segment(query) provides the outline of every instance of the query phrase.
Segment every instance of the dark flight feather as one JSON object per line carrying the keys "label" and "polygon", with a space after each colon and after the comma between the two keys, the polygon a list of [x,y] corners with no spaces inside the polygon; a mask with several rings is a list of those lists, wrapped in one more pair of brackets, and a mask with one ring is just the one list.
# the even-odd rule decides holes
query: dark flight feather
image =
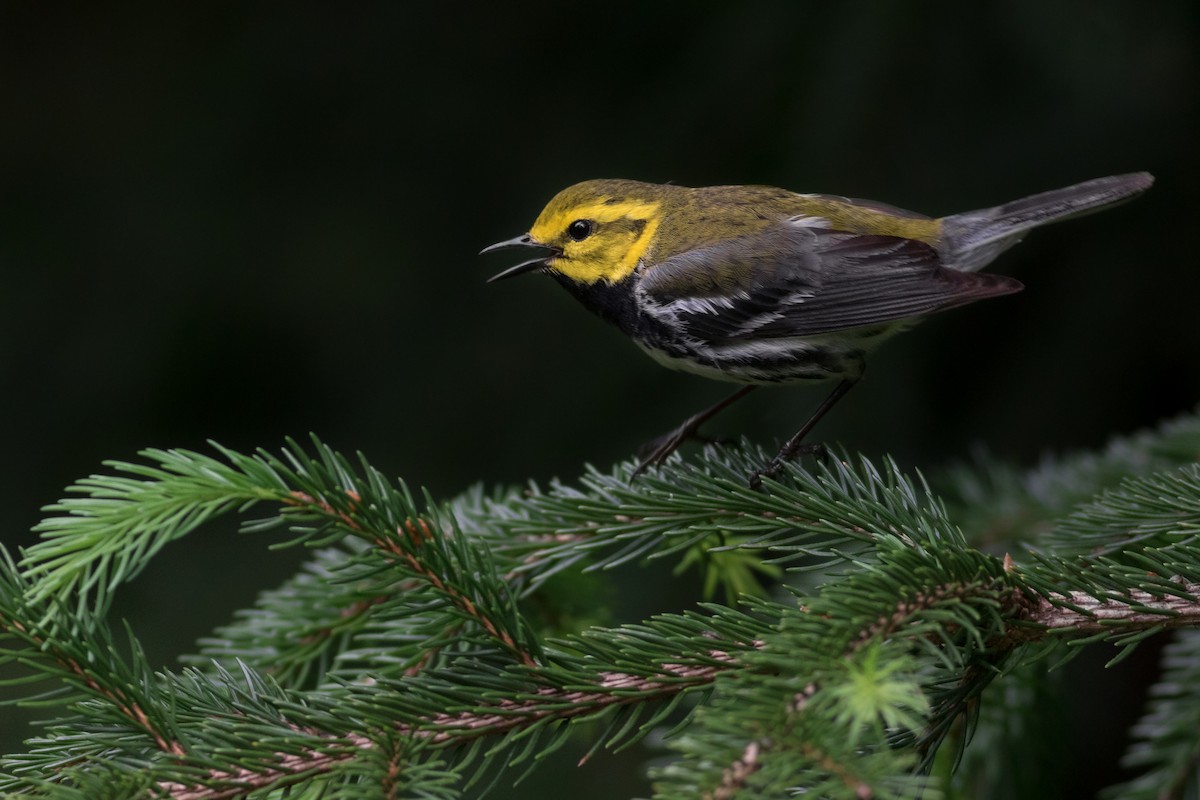
{"label": "dark flight feather", "polygon": [[810,336],[898,321],[1021,290],[1021,283],[1008,277],[963,272],[943,267],[935,248],[918,241],[888,236],[860,235],[787,223],[764,231],[679,254],[646,270],[639,287],[654,304],[670,305],[685,334],[716,344],[754,339]]}

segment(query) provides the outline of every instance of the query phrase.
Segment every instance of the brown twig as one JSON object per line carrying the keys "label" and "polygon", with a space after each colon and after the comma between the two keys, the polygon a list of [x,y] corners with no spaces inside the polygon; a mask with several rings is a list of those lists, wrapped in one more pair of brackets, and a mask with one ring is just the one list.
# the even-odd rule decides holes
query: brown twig
{"label": "brown twig", "polygon": [[[719,665],[693,665],[664,663],[660,675],[642,676],[612,671],[600,673],[596,690],[539,689],[532,699],[499,701],[492,711],[481,710],[435,714],[416,723],[397,726],[398,731],[435,746],[455,744],[478,736],[499,734],[552,719],[566,720],[591,713],[605,707],[659,700],[689,688],[706,685],[739,663],[733,655],[722,651],[709,652]],[[1054,603],[1047,599],[1023,600],[1025,611],[1020,615],[1025,625],[1008,628],[1009,646],[1040,638],[1055,630],[1071,629],[1083,635],[1122,622],[1130,629],[1162,624],[1200,625],[1200,601],[1135,591],[1125,600],[1100,600],[1081,592],[1062,593]],[[206,782],[224,784],[214,788],[163,782],[158,788],[177,800],[228,800],[268,786],[327,772],[374,743],[363,735],[340,736],[350,744],[348,750],[280,756],[275,764],[261,771],[210,772]],[[739,758],[725,769],[721,784],[708,796],[717,800],[733,795],[759,767],[769,744],[758,740],[749,742]],[[805,754],[830,773],[837,776],[863,798],[873,797],[871,789],[822,752],[811,748]],[[791,712],[800,714],[815,688],[811,686],[793,698]],[[1180,584],[1180,590],[1200,597],[1200,584]],[[760,649],[765,643],[756,640],[750,646]]]}
{"label": "brown twig", "polygon": [[[373,544],[389,557],[404,564],[406,568],[443,594],[461,611],[476,621],[487,634],[497,640],[525,666],[533,667],[538,664],[531,654],[519,646],[513,635],[494,620],[467,595],[449,583],[435,570],[418,557],[417,552],[436,537],[433,528],[426,520],[418,517],[407,519],[397,531],[410,547],[405,547],[400,540],[377,534],[372,540]],[[335,519],[358,534],[366,530],[349,512],[337,509],[325,498],[316,498],[302,491],[292,491],[284,504],[295,506],[307,506]],[[346,493],[351,501],[351,510],[355,509],[362,498],[355,492],[347,489]]]}
{"label": "brown twig", "polygon": [[801,744],[801,752],[825,771],[839,779],[848,788],[854,790],[856,798],[860,800],[870,800],[876,796],[871,786],[858,778],[843,764],[812,744],[807,742]]}
{"label": "brown twig", "polygon": [[954,582],[935,586],[923,587],[910,596],[899,601],[891,614],[877,618],[872,624],[865,626],[851,646],[849,652],[855,652],[871,641],[886,638],[893,632],[900,629],[912,615],[928,609],[948,600],[963,600],[982,590],[994,590],[987,584]]}
{"label": "brown twig", "polygon": [[[734,657],[721,651],[711,651],[710,656],[723,663],[716,665],[663,664],[663,673],[653,676],[640,676],[614,671],[600,672],[596,685],[601,688],[592,691],[543,688],[535,692],[536,699],[516,701],[502,700],[489,712],[439,713],[413,724],[397,725],[398,732],[435,746],[454,744],[484,735],[492,735],[554,719],[567,720],[609,707],[662,700],[685,690],[708,684],[738,663]],[[176,782],[162,782],[157,785],[162,793],[176,800],[229,800],[268,787],[281,786],[298,778],[327,773],[362,750],[375,747],[375,743],[364,735],[352,734],[340,737],[330,736],[330,741],[346,740],[346,749],[339,752],[312,750],[306,753],[281,755],[270,765],[260,770],[210,771],[205,781],[218,786],[189,785]]]}
{"label": "brown twig", "polygon": [[[438,591],[446,595],[455,606],[478,623],[488,635],[497,640],[526,666],[534,667],[538,664],[530,654],[519,646],[511,633],[498,624],[468,596],[446,581],[412,552],[393,539],[376,536],[373,543],[387,555],[403,563],[410,571],[420,576]],[[415,547],[431,538],[433,533],[424,519],[414,520],[405,520],[403,531]]]}
{"label": "brown twig", "polygon": [[1125,599],[1114,597],[1099,599],[1085,592],[1075,591],[1055,595],[1053,600],[1041,596],[1029,602],[1025,618],[1040,627],[1023,630],[1023,638],[1041,638],[1042,632],[1068,629],[1084,635],[1109,630],[1145,628],[1160,625],[1171,627],[1195,626],[1200,623],[1200,583],[1179,582],[1178,589],[1191,597],[1182,597],[1172,594],[1155,594],[1142,590],[1132,590]]}
{"label": "brown twig", "polygon": [[746,782],[761,766],[759,758],[761,746],[758,741],[752,741],[747,744],[739,758],[733,762],[723,771],[721,783],[712,792],[705,795],[705,800],[728,800],[744,787]]}
{"label": "brown twig", "polygon": [[177,756],[184,756],[186,752],[181,744],[153,725],[149,716],[138,702],[119,688],[101,683],[77,660],[64,653],[59,647],[50,646],[47,639],[30,630],[17,619],[0,620],[0,630],[7,629],[15,631],[30,644],[35,646],[78,679],[88,689],[112,702],[120,713],[149,735],[159,750]]}
{"label": "brown twig", "polygon": [[160,782],[157,787],[164,794],[176,800],[231,800],[268,786],[281,787],[301,776],[306,777],[329,772],[335,765],[352,757],[357,751],[372,748],[375,744],[365,736],[351,735],[343,738],[348,739],[349,747],[346,751],[337,753],[310,751],[306,753],[280,755],[273,765],[258,771],[244,767],[234,771],[211,771],[208,778],[211,782],[223,784],[218,787],[212,787],[171,782]]}
{"label": "brown twig", "polygon": [[[488,709],[436,714],[413,723],[396,725],[398,733],[435,746],[453,744],[481,736],[498,734],[551,720],[566,720],[616,706],[660,700],[690,688],[710,684],[738,662],[732,655],[713,651],[718,665],[663,664],[661,674],[642,676],[613,671],[600,673],[595,690],[570,690],[545,686],[524,700],[501,700]],[[1107,630],[1200,624],[1200,584],[1180,583],[1178,588],[1192,598],[1135,590],[1124,598],[1099,599],[1083,592],[1065,592],[1055,596],[1030,598],[1013,592],[1014,602],[1008,608],[1022,624],[1006,626],[1004,646],[1012,647],[1065,629],[1081,635]],[[326,773],[375,743],[363,734],[329,735],[330,749],[312,749],[301,753],[279,754],[261,769],[210,770],[204,783],[221,784],[214,788],[171,782],[158,783],[159,790],[179,800],[220,800]],[[374,545],[449,598],[452,603],[528,667],[537,668],[537,661],[518,645],[514,637],[465,594],[421,560],[418,553],[435,535],[426,519],[407,519],[397,532],[401,537],[375,536]],[[991,584],[943,586],[914,596],[861,632],[859,640],[894,635],[912,614],[948,599],[963,598],[978,590],[995,591]],[[139,705],[118,690],[102,686],[75,661],[61,656],[59,661],[92,690],[110,699],[121,712],[152,736],[159,750],[177,756],[187,756],[181,745],[155,730]],[[709,796],[717,800],[733,795],[760,767],[769,743],[752,740],[726,769],[719,787]],[[295,491],[289,504],[313,507],[359,534],[365,530],[350,511],[338,510],[326,501]],[[871,797],[871,790],[811,745],[806,755],[851,786],[860,797]],[[357,603],[350,613],[365,613],[373,602]],[[798,701],[795,711],[799,713],[804,703]]]}

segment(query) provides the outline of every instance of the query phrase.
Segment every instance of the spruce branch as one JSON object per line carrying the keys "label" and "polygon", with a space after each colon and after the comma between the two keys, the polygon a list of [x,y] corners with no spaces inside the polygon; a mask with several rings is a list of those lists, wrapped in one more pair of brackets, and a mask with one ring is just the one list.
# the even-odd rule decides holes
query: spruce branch
{"label": "spruce branch", "polygon": [[[890,463],[843,457],[807,469],[793,464],[760,493],[743,488],[744,474],[762,458],[754,449],[710,449],[691,464],[675,460],[631,487],[629,465],[585,475],[578,484],[488,495],[476,490],[441,504],[315,443],[311,454],[292,444],[282,455],[148,451],[149,465],[117,465],[117,475],[87,478],[43,527],[44,540],[4,570],[0,625],[9,658],[66,687],[67,712],[26,755],[3,761],[0,789],[57,794],[125,789],[189,798],[234,797],[283,789],[319,792],[419,791],[447,797],[500,764],[530,768],[587,720],[608,725],[595,746],[628,747],[671,718],[678,761],[655,772],[657,797],[777,796],[799,791],[834,797],[908,797],[933,793],[926,773],[950,732],[969,729],[991,687],[1017,666],[1044,660],[1056,642],[1113,642],[1127,651],[1153,632],[1200,623],[1199,472],[1175,463],[1099,489],[1031,549],[1010,548],[1005,558],[976,549],[930,486]],[[103,621],[114,592],[141,570],[157,550],[216,516],[254,506],[271,514],[244,527],[258,533],[287,526],[315,555],[303,571],[205,644],[218,665],[151,674],[135,642],[120,658]],[[530,613],[561,577],[660,559],[721,565],[719,559],[696,559],[699,550],[788,565],[798,579],[790,599],[744,599],[742,607],[706,603],[699,611],[660,615],[635,625],[591,626],[555,637]],[[285,665],[267,674],[279,654]]]}
{"label": "spruce branch", "polygon": [[[386,718],[405,721],[392,723],[387,730],[424,748],[460,747],[478,737],[526,736],[532,731],[582,718],[596,718],[626,706],[661,703],[708,687],[721,672],[738,666],[734,655],[713,646],[701,655],[681,656],[679,664],[653,659],[653,664],[640,663],[636,672],[604,671],[595,674],[576,657],[570,659],[573,667],[562,664],[545,672],[513,667],[499,678],[519,681],[528,688],[513,699],[506,697],[469,703],[460,711],[441,710],[463,705],[463,674],[430,676],[421,681],[395,681],[369,687],[349,687],[348,694],[305,698],[306,714],[314,708],[331,719],[374,719],[369,728],[382,723],[381,711],[391,712]],[[190,799],[234,797],[260,788],[285,786],[296,780],[330,772],[357,756],[359,751],[376,747],[376,737],[358,733],[320,734],[310,723],[302,729],[307,737],[321,736],[323,746],[270,755],[264,762],[234,770],[212,770],[192,784],[164,780],[159,787],[170,796]],[[669,621],[671,630],[690,629],[703,645],[722,641],[699,628],[703,618],[696,615]],[[634,628],[608,634],[616,642],[627,637],[654,638],[659,626]],[[496,675],[481,664],[473,678],[484,683],[497,683]],[[590,641],[563,641],[576,653],[592,650]],[[669,705],[642,725],[651,725],[673,708]],[[290,702],[282,702],[278,708],[297,710]],[[292,723],[299,733],[301,724]]]}
{"label": "spruce branch", "polygon": [[67,594],[96,600],[98,613],[106,610],[113,585],[136,577],[162,546],[193,531],[206,521],[236,508],[245,509],[263,500],[284,500],[287,492],[280,475],[267,464],[228,450],[221,450],[231,463],[187,451],[146,450],[142,455],[156,462],[157,466],[120,462],[105,462],[110,467],[125,475],[95,475],[79,481],[67,490],[82,495],[45,507],[48,517],[34,529],[42,538],[20,562],[27,576],[38,581],[32,590],[32,600]]}
{"label": "spruce branch", "polygon": [[495,619],[459,585],[455,585],[442,576],[433,566],[424,562],[417,554],[427,544],[433,541],[435,537],[429,524],[425,519],[406,519],[400,537],[379,537],[373,541],[390,559],[401,563],[410,571],[429,583],[433,588],[447,596],[458,610],[480,626],[490,636],[497,640],[525,666],[535,666],[537,662],[533,654],[519,644],[517,634],[505,627],[505,623]]}
{"label": "spruce branch", "polygon": [[152,741],[158,752],[182,756],[183,750],[166,714],[156,713],[155,704],[144,689],[149,678],[144,667],[145,660],[134,637],[129,633],[131,652],[128,662],[120,655],[107,627],[101,621],[75,618],[60,601],[37,597],[27,576],[20,573],[7,550],[0,546],[0,644],[7,645],[0,653],[0,665],[14,661],[34,670],[34,677],[40,681],[61,683],[67,691],[57,690],[58,702],[78,702],[88,697],[94,698]]}
{"label": "spruce branch", "polygon": [[634,464],[622,464],[607,474],[589,467],[578,487],[555,483],[545,492],[533,487],[519,500],[512,497],[453,507],[463,530],[496,537],[497,551],[520,562],[514,572],[527,578],[529,591],[562,569],[585,562],[588,570],[612,569],[631,562],[673,557],[699,546],[716,554],[724,548],[769,552],[776,563],[825,570],[854,557],[869,556],[878,537],[902,532],[919,540],[958,539],[962,537],[924,481],[908,478],[890,458],[880,468],[863,458],[839,456],[808,470],[791,469],[784,480],[770,481],[768,494],[749,489],[744,480],[768,456],[760,449],[744,443],[741,448],[707,448],[702,463],[688,464],[672,459],[655,473],[629,481]]}
{"label": "spruce branch", "polygon": [[[253,768],[244,767],[235,771],[211,771],[204,778],[204,785],[164,781],[158,783],[157,788],[162,795],[177,800],[231,800],[262,789],[279,789],[330,771],[340,764],[349,761],[355,754],[355,750],[347,749],[340,752],[310,751],[298,754],[281,754],[273,766],[257,765]],[[363,736],[347,736],[345,746],[365,752],[373,748],[375,743]]]}
{"label": "spruce branch", "polygon": [[240,663],[249,663],[289,688],[313,688],[328,680],[355,680],[366,671],[377,675],[414,674],[456,648],[473,646],[473,637],[464,619],[452,616],[449,602],[423,581],[400,573],[381,557],[380,551],[360,540],[352,539],[316,550],[312,559],[280,587],[262,592],[255,607],[237,612],[235,620],[200,640],[200,654],[183,656],[184,662],[202,668],[215,661],[233,670]]}
{"label": "spruce branch", "polygon": [[1116,626],[1132,630],[1190,627],[1200,625],[1200,583],[1182,583],[1177,586],[1180,593],[1166,595],[1138,589],[1131,590],[1119,599],[1112,597],[1098,598],[1087,592],[1078,591],[1057,595],[1052,598],[1039,597],[1025,618],[1040,627],[1026,631],[1025,635],[1040,638],[1051,632],[1069,631],[1073,634],[1085,636],[1101,632],[1112,633]]}
{"label": "spruce branch", "polygon": [[[442,528],[435,507],[419,507],[404,485],[394,486],[369,467],[360,478],[342,457],[315,441],[318,459],[308,459],[294,443],[282,459],[262,452],[250,458],[218,447],[228,463],[195,452],[149,450],[143,454],[157,462],[157,467],[114,462],[109,465],[128,476],[91,476],[72,488],[84,495],[47,507],[54,515],[39,526],[44,539],[26,553],[21,565],[35,581],[34,598],[74,591],[94,599],[99,613],[105,610],[116,585],[134,578],[162,545],[189,533],[218,514],[266,501],[275,501],[283,510],[272,520],[250,526],[255,531],[290,521],[303,540],[338,540],[348,536],[368,542],[391,561],[447,599],[459,613],[497,639],[523,663],[533,663],[535,648],[519,627],[507,584],[492,566],[490,552],[456,535],[452,524]],[[369,605],[352,605],[363,613]]]}

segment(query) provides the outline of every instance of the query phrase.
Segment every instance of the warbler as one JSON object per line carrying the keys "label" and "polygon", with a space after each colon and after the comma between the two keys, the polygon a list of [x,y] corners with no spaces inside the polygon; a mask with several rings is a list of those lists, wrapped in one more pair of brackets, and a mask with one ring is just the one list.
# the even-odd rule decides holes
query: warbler
{"label": "warbler", "polygon": [[509,248],[535,248],[539,255],[492,276],[489,283],[529,272],[547,273],[590,309],[619,328],[660,364],[744,386],[649,444],[633,476],[661,463],[708,419],[758,386],[836,380],[837,386],[800,429],[751,480],[753,487],[805,448],[804,439],[821,418],[863,376],[866,354],[880,343],[933,313],[1023,289],[1016,279],[978,272],[1033,228],[1096,211],[1145,192],[1153,182],[1151,174],[1140,172],[1093,180],[985,209],[933,218],[876,202],[751,185],[695,188],[613,179],[589,180],[562,190],[548,203],[526,234],[486,247],[481,254]]}

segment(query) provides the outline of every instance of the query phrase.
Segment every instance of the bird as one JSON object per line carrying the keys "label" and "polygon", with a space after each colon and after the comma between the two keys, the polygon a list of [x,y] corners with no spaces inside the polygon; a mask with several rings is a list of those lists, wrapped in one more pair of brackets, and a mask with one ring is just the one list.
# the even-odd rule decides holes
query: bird
{"label": "bird", "polygon": [[1022,283],[1008,276],[978,272],[1035,228],[1101,210],[1141,194],[1154,183],[1150,173],[1137,172],[1095,179],[987,208],[933,218],[879,202],[755,185],[692,187],[618,179],[590,179],[565,188],[549,201],[526,234],[485,247],[480,255],[513,248],[534,251],[536,255],[489,278],[490,283],[529,273],[547,274],[590,310],[617,327],[651,357],[667,367],[741,385],[737,391],[647,444],[630,479],[662,464],[709,419],[760,386],[837,381],[832,391],[770,461],[749,478],[754,489],[796,455],[821,449],[804,441],[822,417],[863,377],[866,355],[882,342],[934,313],[1022,290]]}

